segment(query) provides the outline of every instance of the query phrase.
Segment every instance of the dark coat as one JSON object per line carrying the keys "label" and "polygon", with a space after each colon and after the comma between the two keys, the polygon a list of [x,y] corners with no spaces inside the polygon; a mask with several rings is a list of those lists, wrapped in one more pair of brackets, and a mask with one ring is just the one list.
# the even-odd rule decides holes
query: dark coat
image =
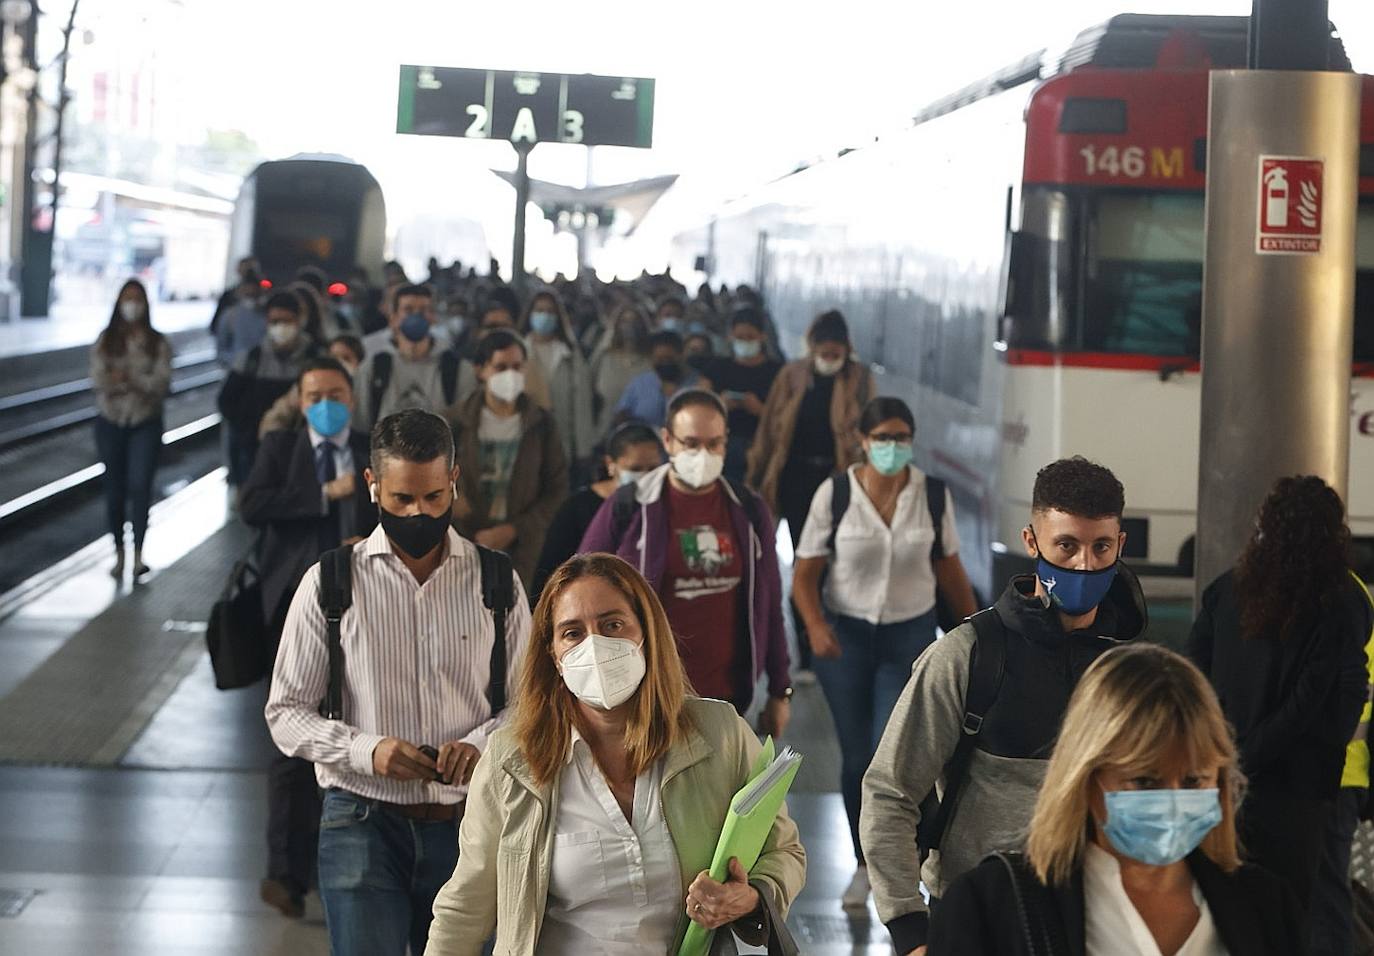
{"label": "dark coat", "polygon": [[[263,529],[257,556],[262,577],[263,611],[268,624],[279,627],[284,617],[284,602],[289,602],[306,571],[319,559],[322,528],[327,523],[320,484],[316,476],[314,451],[307,428],[271,432],[263,436],[251,473],[240,490],[239,513],[247,524]],[[368,536],[377,524],[378,510],[370,500],[363,474],[370,458],[368,437],[355,431],[348,436],[353,458],[356,487],[351,500],[340,501],[340,506],[353,508],[353,535]]]}
{"label": "dark coat", "polygon": [[[1279,879],[1263,869],[1247,865],[1228,875],[1198,851],[1188,858],[1189,867],[1208,906],[1216,930],[1229,953],[1247,956],[1292,956],[1306,952],[1307,947],[1298,907],[1292,894]],[[932,913],[928,956],[1021,956],[1028,953],[1010,877],[1001,861],[992,857],[953,881]],[[1086,956],[1084,888],[1081,869],[1068,885],[1054,887],[1049,891],[1067,938],[1068,950],[1062,956]]]}
{"label": "dark coat", "polygon": [[1367,675],[1364,648],[1370,633],[1367,599],[1352,579],[1326,619],[1310,621],[1305,629],[1281,641],[1275,636],[1243,637],[1233,571],[1225,573],[1206,590],[1190,638],[1189,654],[1215,687],[1226,718],[1235,728],[1241,761],[1251,789],[1319,799],[1333,799],[1338,792],[1348,743],[1355,731],[1366,696]]}
{"label": "dark coat", "polygon": [[491,521],[490,504],[481,487],[482,466],[479,430],[485,390],[479,387],[456,407],[454,433],[459,474],[459,496],[454,509],[454,527],[469,540],[478,531],[504,522],[514,525],[518,536],[509,554],[523,584],[532,581],[544,539],[558,509],[568,493],[568,462],[553,416],[524,394],[516,403],[521,420],[521,437],[508,488],[506,522]]}

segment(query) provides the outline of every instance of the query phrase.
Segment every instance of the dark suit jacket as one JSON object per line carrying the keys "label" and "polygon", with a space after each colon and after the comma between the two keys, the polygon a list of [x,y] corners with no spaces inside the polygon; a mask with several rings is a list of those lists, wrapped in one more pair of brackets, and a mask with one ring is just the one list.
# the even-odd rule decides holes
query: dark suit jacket
{"label": "dark suit jacket", "polygon": [[[1245,865],[1233,873],[1225,873],[1200,852],[1194,852],[1187,861],[1210,912],[1218,933],[1229,954],[1251,956],[1292,956],[1308,951],[1295,896],[1276,876],[1256,866]],[[928,956],[1019,956],[1028,952],[1010,878],[1002,862],[992,857],[953,881],[932,912]],[[1066,956],[1086,956],[1084,886],[1080,870],[1069,885],[1052,887],[1050,894],[1068,943]]]}
{"label": "dark suit jacket", "polygon": [[[263,438],[250,475],[241,488],[239,500],[240,515],[248,524],[262,529],[258,558],[263,581],[263,614],[271,627],[279,628],[284,618],[284,603],[290,600],[306,571],[320,558],[321,529],[329,520],[323,507],[320,482],[316,478],[315,455],[307,429],[269,432]],[[353,509],[353,533],[363,537],[373,532],[379,516],[367,493],[363,473],[368,464],[369,444],[367,436],[355,431],[348,436],[353,458],[356,486],[352,499],[339,502],[340,507]]]}

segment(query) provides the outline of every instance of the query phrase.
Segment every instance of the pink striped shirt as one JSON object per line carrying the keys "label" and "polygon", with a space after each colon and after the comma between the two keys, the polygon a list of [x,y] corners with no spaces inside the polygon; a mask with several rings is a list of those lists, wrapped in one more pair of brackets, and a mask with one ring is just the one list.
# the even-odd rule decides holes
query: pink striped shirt
{"label": "pink striped shirt", "polygon": [[[374,774],[372,756],[377,744],[388,735],[418,745],[463,741],[484,750],[489,734],[502,722],[505,712],[492,716],[486,695],[495,622],[482,602],[479,556],[475,545],[449,530],[446,558],[422,586],[394,553],[381,526],[352,550],[352,606],[342,619],[341,644],[344,654],[343,721],[326,720],[317,711],[327,687],[327,624],[318,602],[319,565],[309,569],[295,595],[286,619],[265,714],[273,740],[283,753],[313,761],[321,787],[339,787],[368,798],[397,803],[456,803],[466,798],[466,787],[433,782],[396,780]],[[532,621],[523,586],[516,575],[516,605],[507,618],[507,697],[512,700]]]}

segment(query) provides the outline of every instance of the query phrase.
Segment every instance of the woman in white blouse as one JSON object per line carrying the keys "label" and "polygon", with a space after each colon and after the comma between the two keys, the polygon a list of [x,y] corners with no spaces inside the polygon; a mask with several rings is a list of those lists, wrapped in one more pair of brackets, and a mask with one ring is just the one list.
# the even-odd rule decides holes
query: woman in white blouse
{"label": "woman in white blouse", "polygon": [[935,639],[937,587],[960,619],[976,611],[972,590],[958,555],[959,542],[951,496],[912,464],[915,419],[908,405],[899,399],[879,396],[867,402],[858,420],[866,460],[822,483],[815,493],[796,551],[792,593],[814,655],[813,668],[829,704],[841,746],[841,789],[858,866],[841,902],[847,908],[864,909],[867,904],[869,882],[858,833],[862,782],[890,715],[920,653]]}
{"label": "woman in white blouse", "polygon": [[133,577],[137,579],[150,572],[142,557],[158,456],[162,441],[164,403],[170,387],[172,351],[169,341],[152,327],[147,292],[141,283],[130,278],[120,289],[108,324],[90,352],[91,377],[98,413],[94,429],[99,457],[104,466],[103,486],[109,532],[114,539],[115,561],[110,573],[119,580],[125,569],[125,522],[127,517],[133,530]]}
{"label": "woman in white blouse", "polygon": [[1239,861],[1234,818],[1242,783],[1232,736],[1209,682],[1187,659],[1156,645],[1133,644],[1106,652],[1088,669],[1073,696],[1034,811],[1025,852],[997,854],[955,880],[932,911],[928,956],[1249,956],[1306,952],[1295,896],[1275,875]]}
{"label": "woman in white blouse", "polygon": [[495,950],[506,956],[635,956],[676,952],[690,919],[711,929],[732,928],[715,934],[714,953],[732,953],[734,934],[751,944],[786,943],[785,912],[804,882],[805,854],[786,808],[780,810],[759,860],[748,873],[732,860],[730,879],[719,884],[706,875],[732,796],[746,781],[760,748],[757,738],[729,704],[692,697],[668,621],[656,595],[636,569],[609,554],[572,557],[551,576],[535,609],[514,719],[493,735],[475,771],[461,828],[458,867],[436,899],[427,956],[476,956],[495,932]]}

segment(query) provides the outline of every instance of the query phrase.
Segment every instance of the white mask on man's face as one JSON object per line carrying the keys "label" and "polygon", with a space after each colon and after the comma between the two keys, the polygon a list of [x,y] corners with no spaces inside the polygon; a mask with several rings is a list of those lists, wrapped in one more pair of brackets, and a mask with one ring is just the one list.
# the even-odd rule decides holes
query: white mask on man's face
{"label": "white mask on man's face", "polygon": [[267,334],[273,345],[279,348],[285,348],[296,342],[298,335],[298,329],[294,324],[282,322],[268,324]]}
{"label": "white mask on man's face", "polygon": [[704,448],[680,450],[671,457],[672,467],[682,481],[693,488],[700,489],[705,488],[714,483],[722,475],[725,456],[713,453]]}
{"label": "white mask on man's face", "polygon": [[525,389],[525,375],[522,370],[514,369],[508,369],[492,375],[487,383],[487,387],[491,394],[498,400],[509,403],[515,402]]}

